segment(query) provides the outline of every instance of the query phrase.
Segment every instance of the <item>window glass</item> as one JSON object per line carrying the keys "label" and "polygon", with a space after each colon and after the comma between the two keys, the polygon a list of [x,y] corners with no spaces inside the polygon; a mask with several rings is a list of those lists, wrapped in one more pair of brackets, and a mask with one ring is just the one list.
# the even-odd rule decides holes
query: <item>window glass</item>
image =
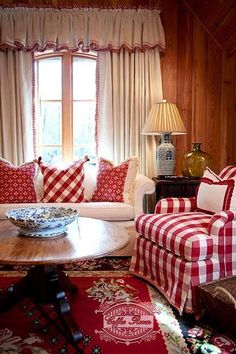
{"label": "window glass", "polygon": [[47,145],[47,144],[51,145],[52,144],[60,144],[60,146],[62,142],[61,131],[61,102],[52,102],[48,101],[44,102],[42,101],[40,105],[39,118],[39,144]]}
{"label": "window glass", "polygon": [[96,105],[94,101],[88,102],[89,101],[74,102],[73,107],[73,145],[74,159],[77,160],[85,155],[89,155],[91,161],[96,159],[95,152],[96,152],[95,141],[95,111]]}
{"label": "window glass", "polygon": [[96,97],[96,60],[88,58],[74,57],[73,60],[73,100],[81,100],[86,99],[84,100],[90,99],[94,100]]}
{"label": "window glass", "polygon": [[58,54],[50,53],[45,54],[37,53],[36,56],[36,117],[37,151],[45,163],[50,163],[77,160],[87,155],[92,163],[96,161],[95,125],[96,103],[96,56],[77,54],[66,52],[62,52]]}
{"label": "window glass", "polygon": [[48,146],[46,147],[41,147],[40,150],[40,156],[44,157],[43,158],[43,162],[47,164],[52,164],[57,163],[62,161],[62,147],[58,146]]}
{"label": "window glass", "polygon": [[61,100],[62,94],[62,78],[61,61],[61,57],[53,57],[39,60],[38,75],[39,83],[38,87],[40,91],[38,93],[40,100]]}

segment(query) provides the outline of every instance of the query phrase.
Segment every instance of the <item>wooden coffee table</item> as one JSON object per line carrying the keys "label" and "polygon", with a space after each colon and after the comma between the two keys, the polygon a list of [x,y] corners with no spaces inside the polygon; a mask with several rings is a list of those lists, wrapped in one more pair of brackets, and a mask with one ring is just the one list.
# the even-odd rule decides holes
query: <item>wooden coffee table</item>
{"label": "wooden coffee table", "polygon": [[[54,238],[30,237],[19,235],[16,227],[6,220],[0,222],[0,263],[11,265],[27,265],[31,266],[28,271],[26,276],[22,278],[15,284],[8,288],[7,293],[0,295],[0,312],[6,311],[19,301],[25,297],[29,297],[38,305],[45,303],[53,303],[59,315],[63,329],[63,333],[77,349],[76,342],[82,338],[82,336],[72,315],[66,292],[74,293],[78,292],[76,286],[71,283],[68,276],[61,269],[63,264],[77,261],[85,259],[91,259],[100,257],[109,254],[122,248],[128,243],[129,235],[125,229],[112,223],[106,222],[101,220],[79,217],[78,220],[69,225],[66,233]],[[43,307],[39,308],[43,311]]]}

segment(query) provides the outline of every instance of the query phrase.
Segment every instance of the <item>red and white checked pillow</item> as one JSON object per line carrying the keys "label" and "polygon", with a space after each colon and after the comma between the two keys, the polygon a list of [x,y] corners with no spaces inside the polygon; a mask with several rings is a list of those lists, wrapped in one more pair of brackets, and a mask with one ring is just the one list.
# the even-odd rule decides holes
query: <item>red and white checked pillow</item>
{"label": "red and white checked pillow", "polygon": [[118,165],[119,166],[114,166],[113,162],[107,160],[102,158],[99,159],[99,167],[96,184],[95,190],[92,197],[92,201],[97,202],[107,201],[110,202],[124,202],[133,205],[133,188],[135,179],[138,171],[139,161],[139,157],[131,157]]}
{"label": "red and white checked pillow", "polygon": [[84,201],[84,188],[83,184],[84,178],[84,168],[83,166],[85,162],[89,161],[89,159],[86,155],[84,158],[75,162],[68,167],[64,169],[60,169],[54,166],[50,165],[44,165],[39,158],[39,166],[41,171],[43,175],[43,192],[44,190],[43,202],[66,202],[79,203]]}
{"label": "red and white checked pillow", "polygon": [[8,161],[0,158],[0,204],[21,203],[32,203],[37,201],[35,189],[35,185],[36,165],[33,161],[22,165],[17,167],[13,165]]}

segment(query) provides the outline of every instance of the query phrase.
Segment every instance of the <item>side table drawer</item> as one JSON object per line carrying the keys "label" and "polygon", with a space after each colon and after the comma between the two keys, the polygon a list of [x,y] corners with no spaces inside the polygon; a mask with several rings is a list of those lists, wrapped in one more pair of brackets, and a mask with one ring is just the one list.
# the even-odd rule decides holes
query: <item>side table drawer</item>
{"label": "side table drawer", "polygon": [[161,179],[154,177],[153,179],[156,184],[156,201],[157,201],[163,198],[172,197],[193,197],[200,182],[200,178],[198,179],[194,179],[182,177],[165,178],[165,179],[161,178]]}

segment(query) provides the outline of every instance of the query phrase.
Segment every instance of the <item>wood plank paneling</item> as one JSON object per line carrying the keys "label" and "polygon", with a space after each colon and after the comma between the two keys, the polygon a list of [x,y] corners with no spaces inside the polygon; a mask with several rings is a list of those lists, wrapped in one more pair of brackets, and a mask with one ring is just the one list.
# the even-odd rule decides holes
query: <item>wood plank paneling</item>
{"label": "wood plank paneling", "polygon": [[178,9],[178,30],[177,59],[178,63],[177,78],[177,105],[178,109],[186,127],[188,134],[182,136],[176,137],[176,154],[177,152],[176,170],[179,174],[181,170],[181,162],[184,154],[191,150],[191,146],[192,138],[190,133],[192,130],[192,103],[193,61],[193,15],[188,11],[186,11],[186,7],[180,2]]}
{"label": "wood plank paneling", "polygon": [[223,69],[222,92],[222,124],[228,122],[224,134],[222,137],[222,142],[221,147],[223,146],[224,148],[223,153],[221,150],[221,157],[222,163],[226,163],[228,164],[232,163],[236,164],[236,140],[235,136],[236,128],[236,73],[235,69],[236,65],[236,53],[234,56],[228,57],[224,55],[223,58]]}
{"label": "wood plank paneling", "polygon": [[[161,61],[162,67],[163,81],[162,79],[163,87],[163,91],[164,93],[163,98],[170,102],[176,103],[177,97],[177,15],[176,17],[177,9],[177,5],[176,1],[164,1],[163,11],[161,15],[162,22],[165,29],[166,49],[167,55],[163,56]],[[165,80],[166,77],[169,80]]]}
{"label": "wood plank paneling", "polygon": [[192,142],[202,142],[204,150],[206,143],[205,129],[206,123],[206,99],[207,81],[206,83],[207,75],[206,59],[207,47],[207,38],[206,34],[204,30],[195,17],[194,22],[193,49],[194,53],[193,76],[193,102],[192,113],[193,111],[192,120]]}
{"label": "wood plank paneling", "polygon": [[222,66],[222,52],[216,45],[211,38],[208,38],[208,41],[206,57],[206,66],[207,70],[206,75],[206,111],[205,134],[205,148],[208,153],[213,157],[213,162],[212,167],[215,172],[220,172],[220,161],[219,157],[221,152],[221,131],[222,133],[221,124],[221,98]]}
{"label": "wood plank paneling", "polygon": [[[172,24],[173,14],[163,14],[165,21],[163,24],[165,32],[169,33],[167,40],[177,41],[177,46],[170,46],[172,52],[167,51],[166,55],[162,60],[163,88],[164,96],[173,101],[175,97],[169,93],[177,89],[177,105],[187,128],[187,137],[176,137],[175,142],[177,150],[177,160],[176,173],[181,175],[181,160],[184,153],[191,150],[191,142],[202,142],[202,149],[213,156],[212,168],[215,172],[219,172],[227,163],[233,163],[236,159],[236,142],[233,131],[236,131],[235,109],[236,95],[236,75],[233,70],[236,61],[235,57],[231,58],[224,57],[222,49],[218,47],[216,43],[208,33],[197,18],[183,2],[185,1],[165,0],[165,4],[163,11],[169,10],[176,11],[177,25],[177,36],[174,32],[171,39],[171,31],[168,27],[175,27],[175,21],[173,26]],[[173,74],[177,70],[176,80]],[[172,5],[177,3],[177,7]],[[174,50],[177,51],[175,56]],[[169,54],[171,59],[168,59]]]}
{"label": "wood plank paneling", "polygon": [[235,0],[213,0],[215,1],[207,0],[182,0],[200,20],[204,27],[208,32],[215,40],[228,54],[233,53],[236,49],[236,11]]}
{"label": "wood plank paneling", "polygon": [[[176,12],[177,14],[177,3],[174,1],[164,1],[162,14],[161,15],[162,22],[165,29],[166,51],[169,55],[164,55],[161,59],[161,66],[163,81],[162,79],[163,91],[163,98],[167,100],[167,102],[177,103],[177,42],[178,44],[177,36],[178,28]],[[177,137],[173,136],[173,142],[176,147]]]}

